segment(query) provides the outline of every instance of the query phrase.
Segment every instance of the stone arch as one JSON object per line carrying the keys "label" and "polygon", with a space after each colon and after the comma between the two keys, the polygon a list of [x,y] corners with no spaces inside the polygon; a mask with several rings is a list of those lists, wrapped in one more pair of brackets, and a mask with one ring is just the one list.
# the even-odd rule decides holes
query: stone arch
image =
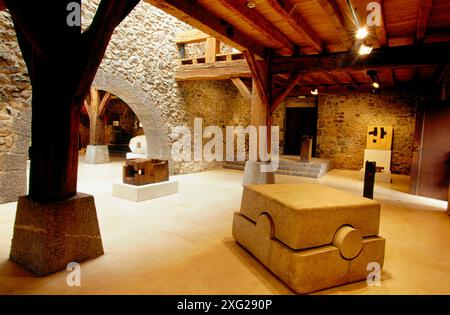
{"label": "stone arch", "polygon": [[161,112],[150,100],[142,88],[135,84],[131,83],[119,73],[111,74],[99,69],[93,82],[92,87],[99,90],[107,91],[117,96],[127,103],[139,119],[143,126],[147,142],[147,154],[149,158],[164,159],[170,159],[170,152],[168,140],[168,130]]}

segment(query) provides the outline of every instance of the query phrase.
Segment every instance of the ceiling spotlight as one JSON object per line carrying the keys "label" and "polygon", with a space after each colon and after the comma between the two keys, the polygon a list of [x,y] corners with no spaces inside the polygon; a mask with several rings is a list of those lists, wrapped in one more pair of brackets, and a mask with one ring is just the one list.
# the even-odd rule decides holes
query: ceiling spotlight
{"label": "ceiling spotlight", "polygon": [[362,55],[367,55],[371,53],[373,49],[372,45],[368,46],[364,44],[362,44],[359,49],[359,54]]}
{"label": "ceiling spotlight", "polygon": [[311,89],[311,91],[310,91],[312,95],[318,95],[319,93],[318,89],[316,87],[315,89]]}
{"label": "ceiling spotlight", "polygon": [[380,84],[377,82],[373,82],[372,86],[376,89],[379,89],[380,88]]}
{"label": "ceiling spotlight", "polygon": [[361,27],[357,30],[356,34],[356,38],[359,39],[363,39],[367,37],[368,33],[368,31],[366,27]]}
{"label": "ceiling spotlight", "polygon": [[253,1],[248,1],[246,5],[247,5],[248,8],[252,9],[256,7],[256,3]]}

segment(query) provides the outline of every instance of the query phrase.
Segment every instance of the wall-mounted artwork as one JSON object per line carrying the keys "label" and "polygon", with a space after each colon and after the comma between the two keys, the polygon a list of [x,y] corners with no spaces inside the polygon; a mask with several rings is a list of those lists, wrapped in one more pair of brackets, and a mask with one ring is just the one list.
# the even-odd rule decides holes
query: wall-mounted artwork
{"label": "wall-mounted artwork", "polygon": [[366,148],[370,150],[383,150],[390,151],[392,147],[393,137],[393,126],[369,126],[367,134],[367,141]]}

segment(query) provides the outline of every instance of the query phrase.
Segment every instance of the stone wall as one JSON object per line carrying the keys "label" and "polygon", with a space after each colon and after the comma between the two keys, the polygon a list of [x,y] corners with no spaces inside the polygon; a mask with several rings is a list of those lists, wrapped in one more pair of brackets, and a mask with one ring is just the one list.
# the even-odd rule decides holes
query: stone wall
{"label": "stone wall", "polygon": [[362,94],[332,95],[321,96],[319,103],[317,152],[319,156],[333,158],[336,168],[345,169],[360,169],[363,164],[367,127],[371,125],[392,125],[394,129],[393,151],[392,158],[392,169],[393,173],[410,174],[416,113],[416,97],[410,92],[402,93]]}
{"label": "stone wall", "polygon": [[[213,124],[221,126],[239,124],[248,124],[250,120],[250,109],[235,87],[227,81],[209,82],[187,82],[179,84],[175,81],[175,70],[179,55],[174,39],[177,33],[192,28],[185,24],[142,1],[115,31],[94,83],[97,88],[108,87],[110,92],[122,98],[134,111],[143,125],[150,147],[156,148],[150,152],[160,157],[169,158],[171,146],[174,140],[170,136],[171,127],[182,125],[193,127],[193,118],[197,117],[204,118],[206,124]],[[31,89],[26,70],[17,42],[11,19],[7,10],[0,13],[0,203],[17,200],[17,196],[26,193],[26,161],[30,139],[31,107],[25,102],[31,97]],[[172,162],[171,171],[176,174],[200,171],[219,166],[215,163],[198,162],[192,163]],[[98,0],[83,1],[83,28],[88,26],[98,5]],[[204,49],[201,44],[188,49],[191,54],[198,55]],[[82,142],[87,142],[88,130],[84,126],[81,131]],[[229,51],[231,48],[222,45],[222,51]]]}
{"label": "stone wall", "polygon": [[18,196],[26,194],[26,163],[30,139],[31,111],[29,104],[27,102],[31,95],[31,90],[28,75],[17,42],[11,19],[8,13],[4,11],[0,13],[0,203],[16,201]]}

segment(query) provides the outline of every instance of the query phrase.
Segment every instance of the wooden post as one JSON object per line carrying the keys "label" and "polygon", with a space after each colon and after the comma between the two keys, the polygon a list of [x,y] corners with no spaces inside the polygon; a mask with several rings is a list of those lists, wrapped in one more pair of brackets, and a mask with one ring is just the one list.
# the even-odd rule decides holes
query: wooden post
{"label": "wooden post", "polygon": [[104,137],[105,135],[105,124],[102,118],[104,112],[106,108],[110,98],[111,94],[106,92],[100,102],[100,94],[98,90],[91,88],[90,91],[90,103],[84,102],[89,116],[90,122],[90,145],[105,145]]}
{"label": "wooden post", "polygon": [[32,89],[32,138],[29,195],[34,201],[49,202],[68,199],[76,195],[77,191],[79,116],[81,108],[103,57],[110,39],[115,28],[139,2],[139,0],[115,1],[101,1],[90,27],[82,34],[80,25],[68,22],[70,13],[77,15],[76,11],[68,11],[69,4],[81,7],[81,1],[64,0],[47,2],[20,0],[6,0],[4,1],[12,16],[20,48],[29,72]]}
{"label": "wooden post", "polygon": [[220,53],[220,41],[213,37],[210,37],[206,39],[205,52],[205,62],[208,63],[215,63],[216,61],[216,55]]}

